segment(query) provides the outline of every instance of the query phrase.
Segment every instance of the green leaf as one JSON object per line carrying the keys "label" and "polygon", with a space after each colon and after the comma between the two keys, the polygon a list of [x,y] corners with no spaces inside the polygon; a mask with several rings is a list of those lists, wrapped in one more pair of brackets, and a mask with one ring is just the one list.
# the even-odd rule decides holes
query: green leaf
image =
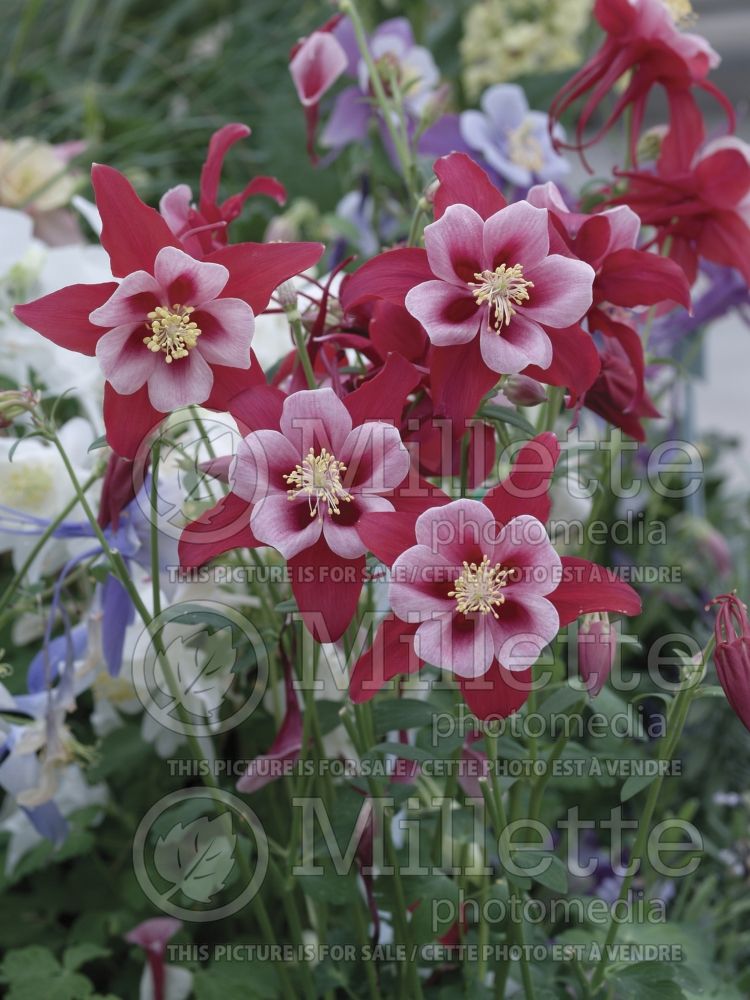
{"label": "green leaf", "polygon": [[625,802],[638,794],[649,785],[650,785],[657,776],[656,774],[634,775],[628,777],[621,787],[620,798],[621,802]]}
{"label": "green leaf", "polygon": [[432,723],[436,709],[427,702],[405,698],[393,698],[375,704],[373,708],[375,731],[379,733],[394,730],[405,730],[423,727]]}
{"label": "green leaf", "polygon": [[305,895],[318,902],[336,905],[343,905],[356,903],[358,895],[356,877],[352,874],[337,873],[332,867],[322,865],[324,872],[296,875],[296,880]]}
{"label": "green leaf", "polygon": [[492,420],[512,425],[532,437],[536,435],[536,430],[532,424],[515,410],[508,408],[489,405],[482,408],[480,412],[480,416]]}
{"label": "green leaf", "polygon": [[75,944],[66,949],[63,956],[63,964],[64,968],[70,971],[75,971],[88,962],[111,955],[111,950],[89,942],[84,942]]}
{"label": "green leaf", "polygon": [[0,970],[1,980],[8,985],[7,1000],[80,1000],[91,996],[94,991],[93,985],[88,978],[72,970],[61,967],[54,955],[46,948],[39,946],[31,946],[7,952]]}
{"label": "green leaf", "polygon": [[261,1000],[273,1000],[281,994],[277,974],[271,962],[233,962],[215,961],[207,968],[202,968],[195,971],[193,981],[193,989],[195,1000],[225,1000],[229,997],[239,996]]}
{"label": "green leaf", "polygon": [[542,873],[527,876],[534,881],[558,893],[565,894],[568,889],[568,872],[562,860],[549,852],[541,851],[524,851],[513,854],[513,860],[517,867],[525,869],[534,867],[546,861],[550,862]]}
{"label": "green leaf", "polygon": [[617,997],[623,1000],[684,1000],[685,994],[680,986],[675,980],[675,970],[669,964],[652,961],[643,961],[620,968],[614,975],[608,975],[608,981],[616,983]]}
{"label": "green leaf", "polygon": [[107,440],[106,435],[101,435],[92,442],[87,449],[88,453],[107,447]]}

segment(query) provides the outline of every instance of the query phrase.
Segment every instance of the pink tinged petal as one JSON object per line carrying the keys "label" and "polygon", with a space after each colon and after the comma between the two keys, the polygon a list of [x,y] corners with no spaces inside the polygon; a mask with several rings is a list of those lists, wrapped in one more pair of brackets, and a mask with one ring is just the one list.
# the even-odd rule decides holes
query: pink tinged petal
{"label": "pink tinged petal", "polygon": [[248,368],[250,364],[250,349],[255,327],[255,318],[251,307],[239,298],[219,298],[197,309],[190,317],[200,328],[201,334],[196,343],[196,348],[209,363],[238,368]]}
{"label": "pink tinged petal", "polygon": [[448,207],[440,219],[425,228],[424,239],[430,268],[436,277],[461,287],[475,280],[474,274],[482,270],[482,250],[483,220],[470,206],[458,204]]}
{"label": "pink tinged petal", "polygon": [[500,607],[497,620],[491,614],[483,617],[490,619],[488,624],[493,637],[495,658],[512,671],[524,670],[533,665],[547,644],[554,639],[560,629],[560,620],[555,606],[544,597],[534,594],[524,593],[517,599],[509,594],[505,604]]}
{"label": "pink tinged petal", "polygon": [[92,311],[89,318],[92,323],[109,329],[127,324],[143,323],[145,327],[148,312],[161,302],[161,293],[159,284],[152,275],[145,271],[136,271],[122,279],[110,298],[102,305]]}
{"label": "pink tinged petal", "polygon": [[533,267],[545,258],[549,251],[548,212],[544,209],[535,208],[527,202],[521,201],[508,206],[486,220],[483,232],[483,267],[493,269],[504,263],[509,266],[521,263],[524,269]]}
{"label": "pink tinged petal", "polygon": [[171,364],[166,364],[161,354],[154,354],[158,362],[148,381],[149,397],[152,405],[158,410],[164,413],[171,412],[182,407],[205,402],[210,394],[213,384],[213,374],[209,365],[197,350],[191,350],[187,356],[176,360]]}
{"label": "pink tinged petal", "polygon": [[377,496],[361,496],[357,495],[349,502],[342,502],[340,506],[342,512],[338,515],[323,514],[323,533],[326,541],[332,551],[343,558],[353,559],[365,554],[368,547],[361,538],[357,528],[359,518],[364,514],[379,514],[393,512],[393,506],[387,499]]}
{"label": "pink tinged petal", "polygon": [[321,536],[323,528],[323,520],[317,516],[311,516],[307,500],[301,497],[296,500],[290,500],[287,496],[277,494],[268,496],[256,504],[253,509],[250,522],[251,530],[258,540],[277,549],[286,559],[290,559],[316,543]]}
{"label": "pink tinged petal", "polygon": [[592,286],[595,275],[593,269],[585,262],[557,255],[551,255],[528,271],[525,276],[535,284],[530,291],[529,300],[523,307],[524,316],[554,328],[564,328],[576,323],[586,314],[592,303]]}
{"label": "pink tinged petal", "polygon": [[451,614],[442,614],[420,624],[415,634],[415,650],[420,659],[435,666],[449,671],[457,676],[470,678],[480,676],[487,672],[494,658],[494,641],[487,618],[492,616],[478,614],[459,618]]}
{"label": "pink tinged petal", "polygon": [[505,568],[514,570],[504,590],[505,596],[530,593],[544,596],[554,591],[559,584],[562,576],[562,567],[560,558],[549,539],[546,528],[535,516],[521,515],[514,518],[502,528],[494,549],[488,553],[491,564],[499,563]]}
{"label": "pink tinged petal", "polygon": [[197,307],[213,301],[224,289],[229,278],[229,270],[221,264],[197,260],[180,249],[173,247],[166,247],[158,253],[155,261],[154,274],[166,297],[165,305],[179,304]]}
{"label": "pink tinged petal", "polygon": [[17,319],[52,342],[69,350],[90,356],[94,356],[97,340],[101,335],[101,330],[90,322],[90,316],[117,288],[116,283],[109,282],[98,284],[78,284],[65,287],[33,301],[15,306],[13,312]]}
{"label": "pink tinged petal", "polygon": [[418,545],[425,546],[432,552],[440,555],[453,565],[460,566],[464,560],[480,562],[486,552],[490,550],[497,540],[499,529],[490,510],[480,501],[461,499],[442,506],[431,508],[420,515],[416,522],[415,533]]}
{"label": "pink tinged petal", "polygon": [[351,418],[345,406],[330,388],[299,391],[288,397],[284,403],[280,424],[280,431],[293,445],[301,457],[305,456],[311,447],[318,453],[321,447],[325,447],[340,461],[340,455],[345,441],[352,428]]}
{"label": "pink tinged petal", "polygon": [[537,322],[527,318],[525,314],[518,312],[511,319],[510,324],[497,331],[489,325],[488,316],[483,318],[480,336],[480,346],[483,362],[494,372],[506,374],[516,374],[532,364],[544,369],[551,364],[553,356],[552,343],[549,336]]}
{"label": "pink tinged petal", "polygon": [[348,60],[345,51],[335,37],[329,32],[315,31],[303,41],[290,62],[290,73],[301,104],[306,108],[319,102],[322,96],[327,92],[346,69]]}
{"label": "pink tinged petal", "polygon": [[159,204],[159,211],[172,232],[178,236],[189,228],[189,216],[192,200],[192,192],[188,185],[180,184],[168,190],[161,198]]}
{"label": "pink tinged petal", "polygon": [[145,384],[158,366],[164,364],[162,355],[150,351],[143,342],[143,329],[141,325],[135,326],[131,323],[113,328],[99,339],[96,349],[96,357],[106,378],[117,392],[123,395],[129,395],[135,392]]}
{"label": "pink tinged petal", "polygon": [[287,660],[284,666],[286,709],[282,724],[269,750],[250,761],[244,774],[237,783],[237,790],[246,794],[254,793],[276,779],[279,775],[264,765],[295,761],[299,756],[303,743],[303,722],[293,676],[291,661]]}
{"label": "pink tinged petal", "polygon": [[464,344],[473,340],[479,329],[481,315],[487,307],[479,307],[468,286],[464,292],[453,284],[437,280],[431,280],[418,285],[410,290],[406,296],[405,302],[408,312],[423,325],[432,343],[438,346],[447,346]]}
{"label": "pink tinged petal", "polygon": [[229,472],[229,479],[233,492],[250,502],[258,502],[270,494],[282,494],[286,500],[288,487],[283,477],[291,473],[300,461],[300,457],[292,446],[282,434],[273,430],[261,430],[249,435],[239,443],[237,453]]}
{"label": "pink tinged petal", "polygon": [[403,552],[393,564],[390,577],[389,600],[395,614],[404,621],[423,621],[438,613],[452,614],[455,610],[455,599],[448,596],[460,571],[453,562],[424,545],[415,545]]}
{"label": "pink tinged petal", "polygon": [[402,442],[397,428],[383,422],[373,421],[354,427],[347,437],[337,458],[347,466],[343,481],[345,488],[358,493],[383,493],[399,485],[407,475],[410,467],[410,456]]}

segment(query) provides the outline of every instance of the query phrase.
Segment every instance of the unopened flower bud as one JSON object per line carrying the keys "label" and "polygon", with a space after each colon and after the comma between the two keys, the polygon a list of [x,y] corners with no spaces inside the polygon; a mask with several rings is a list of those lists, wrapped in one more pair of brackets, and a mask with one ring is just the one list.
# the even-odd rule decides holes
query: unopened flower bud
{"label": "unopened flower bud", "polygon": [[750,623],[748,619],[746,606],[733,594],[726,594],[715,598],[708,607],[718,604],[719,608],[715,625],[716,645],[714,655],[714,660],[719,681],[730,705],[744,726],[750,731]]}
{"label": "unopened flower bud", "polygon": [[592,698],[596,697],[603,687],[610,673],[615,657],[617,645],[617,634],[610,622],[606,612],[586,615],[579,629],[577,646],[579,674]]}
{"label": "unopened flower bud", "polygon": [[13,420],[24,413],[33,412],[40,402],[40,395],[29,388],[24,388],[19,390],[9,390],[0,392],[0,428],[10,426]]}
{"label": "unopened flower bud", "polygon": [[521,406],[534,406],[546,401],[547,395],[544,386],[536,380],[522,374],[516,374],[508,377],[503,384],[502,390],[507,399],[513,404]]}
{"label": "unopened flower bud", "polygon": [[293,312],[297,311],[297,293],[295,284],[293,279],[288,279],[281,284],[275,291],[275,295],[283,309],[287,312]]}

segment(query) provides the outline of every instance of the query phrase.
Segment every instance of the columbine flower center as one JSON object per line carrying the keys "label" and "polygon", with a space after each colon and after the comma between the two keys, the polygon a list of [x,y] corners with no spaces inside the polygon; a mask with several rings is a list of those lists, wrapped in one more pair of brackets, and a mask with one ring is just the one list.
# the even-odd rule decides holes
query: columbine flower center
{"label": "columbine flower center", "polygon": [[166,363],[170,364],[174,360],[186,357],[191,349],[195,347],[197,339],[202,332],[195,322],[189,318],[194,311],[194,307],[176,304],[170,307],[159,306],[147,314],[148,321],[145,326],[153,332],[142,340],[151,352],[164,352]]}
{"label": "columbine flower center", "polygon": [[489,558],[485,555],[480,564],[464,562],[461,574],[454,582],[455,589],[447,595],[455,598],[458,611],[464,614],[471,612],[492,613],[495,618],[500,617],[494,608],[505,603],[505,597],[502,591],[508,581],[510,570],[504,568],[498,563],[492,568],[489,563]]}
{"label": "columbine flower center", "polygon": [[329,515],[340,514],[340,501],[350,502],[352,498],[342,486],[341,475],[347,467],[324,448],[316,455],[312,446],[306,457],[291,473],[283,477],[291,487],[288,491],[288,499],[293,500],[302,495],[307,497],[311,517],[320,516],[320,502],[326,503]]}
{"label": "columbine flower center", "polygon": [[666,6],[670,12],[676,25],[681,28],[693,26],[697,20],[697,15],[694,11],[690,0],[664,0]]}
{"label": "columbine flower center", "polygon": [[491,314],[491,323],[498,333],[504,325],[509,325],[517,310],[513,307],[521,304],[529,299],[528,289],[534,287],[533,282],[523,279],[523,266],[518,264],[508,267],[503,263],[493,271],[488,269],[474,275],[476,281],[469,283],[478,304],[488,303]]}
{"label": "columbine flower center", "polygon": [[530,122],[523,122],[518,128],[511,130],[508,134],[508,151],[510,160],[515,164],[528,170],[533,173],[540,173],[544,165],[543,149],[541,144],[532,131],[532,126]]}

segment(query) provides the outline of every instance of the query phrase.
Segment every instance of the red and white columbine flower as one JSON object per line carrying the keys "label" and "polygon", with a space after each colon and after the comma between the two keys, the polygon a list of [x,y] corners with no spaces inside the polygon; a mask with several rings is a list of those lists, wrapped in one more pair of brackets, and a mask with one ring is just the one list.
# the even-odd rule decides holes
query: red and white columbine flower
{"label": "red and white columbine flower", "polygon": [[284,400],[278,431],[270,429],[253,432],[242,441],[228,478],[234,494],[253,504],[250,527],[258,541],[274,546],[287,560],[317,543],[322,537],[333,552],[346,559],[361,557],[367,550],[356,529],[362,514],[394,510],[394,506],[384,495],[401,484],[409,472],[410,460],[396,427],[377,420],[354,426],[350,412],[330,388],[296,392]]}
{"label": "red and white columbine flower", "polygon": [[582,319],[592,303],[593,269],[582,261],[549,253],[548,212],[521,201],[503,208],[485,219],[467,205],[452,204],[438,220],[425,228],[425,244],[429,266],[435,278],[417,285],[409,291],[404,302],[409,312],[422,323],[432,343],[440,347],[467,344],[479,336],[482,359],[491,371],[506,374],[518,373],[531,364],[547,369],[553,360],[553,344],[544,327],[564,328]]}
{"label": "red and white columbine flower", "polygon": [[395,425],[399,423],[407,396],[420,381],[420,371],[400,356],[392,354],[378,374],[341,400],[328,388],[300,391],[287,397],[273,386],[259,386],[236,396],[228,407],[245,437],[236,456],[212,461],[210,473],[228,479],[231,492],[184,529],[179,546],[181,566],[195,568],[233,549],[271,544],[287,559],[292,590],[302,617],[312,635],[321,641],[337,641],[354,618],[365,577],[367,545],[359,529],[363,519],[400,515],[412,521],[425,509],[450,501],[446,494],[410,471],[410,461]]}
{"label": "red and white columbine flower", "polygon": [[394,613],[404,622],[419,622],[414,638],[415,650],[421,659],[465,679],[484,676],[494,659],[517,671],[529,668],[559,630],[559,614],[547,597],[559,584],[562,573],[560,557],[553,548],[543,524],[531,515],[520,515],[503,525],[498,524],[489,508],[477,500],[461,499],[440,508],[428,510],[418,518],[415,526],[416,544],[405,551],[393,564],[389,596]]}
{"label": "red and white columbine flower", "polygon": [[223,295],[230,273],[222,264],[199,261],[177,248],[168,246],[160,250],[155,259],[152,274],[142,269],[126,276],[104,304],[91,312],[89,321],[104,331],[96,343],[96,355],[105,377],[117,393],[128,397],[147,385],[149,401],[155,410],[166,413],[184,406],[203,403],[210,396],[214,381],[211,364],[243,369],[249,368],[250,348],[254,330],[254,312],[243,299]]}
{"label": "red and white columbine flower", "polygon": [[108,443],[121,457],[132,458],[166,413],[182,405],[203,403],[210,408],[223,409],[232,397],[252,385],[265,383],[263,372],[252,362],[251,342],[255,317],[267,307],[272,292],[284,281],[316,263],[323,251],[321,243],[262,244],[242,243],[217,248],[202,261],[190,255],[158,212],[143,203],[124,176],[108,166],[94,165],[91,177],[103,225],[101,241],[110,258],[112,273],[120,282],[72,285],[14,309],[18,318],[53,342],[79,353],[98,357],[106,379],[104,417]]}
{"label": "red and white columbine flower", "polygon": [[455,675],[469,708],[480,718],[508,715],[522,706],[530,691],[532,665],[559,629],[583,614],[608,611],[632,615],[640,612],[640,600],[631,587],[617,579],[614,573],[583,559],[556,555],[543,525],[550,513],[549,483],[560,451],[556,437],[546,432],[525,445],[519,453],[509,477],[488,492],[483,501],[460,500],[411,518],[401,513],[362,517],[359,531],[372,552],[393,569],[389,595],[394,614],[384,619],[369,650],[357,661],[349,684],[353,701],[369,700],[388,681],[401,674],[413,673],[425,660]]}

